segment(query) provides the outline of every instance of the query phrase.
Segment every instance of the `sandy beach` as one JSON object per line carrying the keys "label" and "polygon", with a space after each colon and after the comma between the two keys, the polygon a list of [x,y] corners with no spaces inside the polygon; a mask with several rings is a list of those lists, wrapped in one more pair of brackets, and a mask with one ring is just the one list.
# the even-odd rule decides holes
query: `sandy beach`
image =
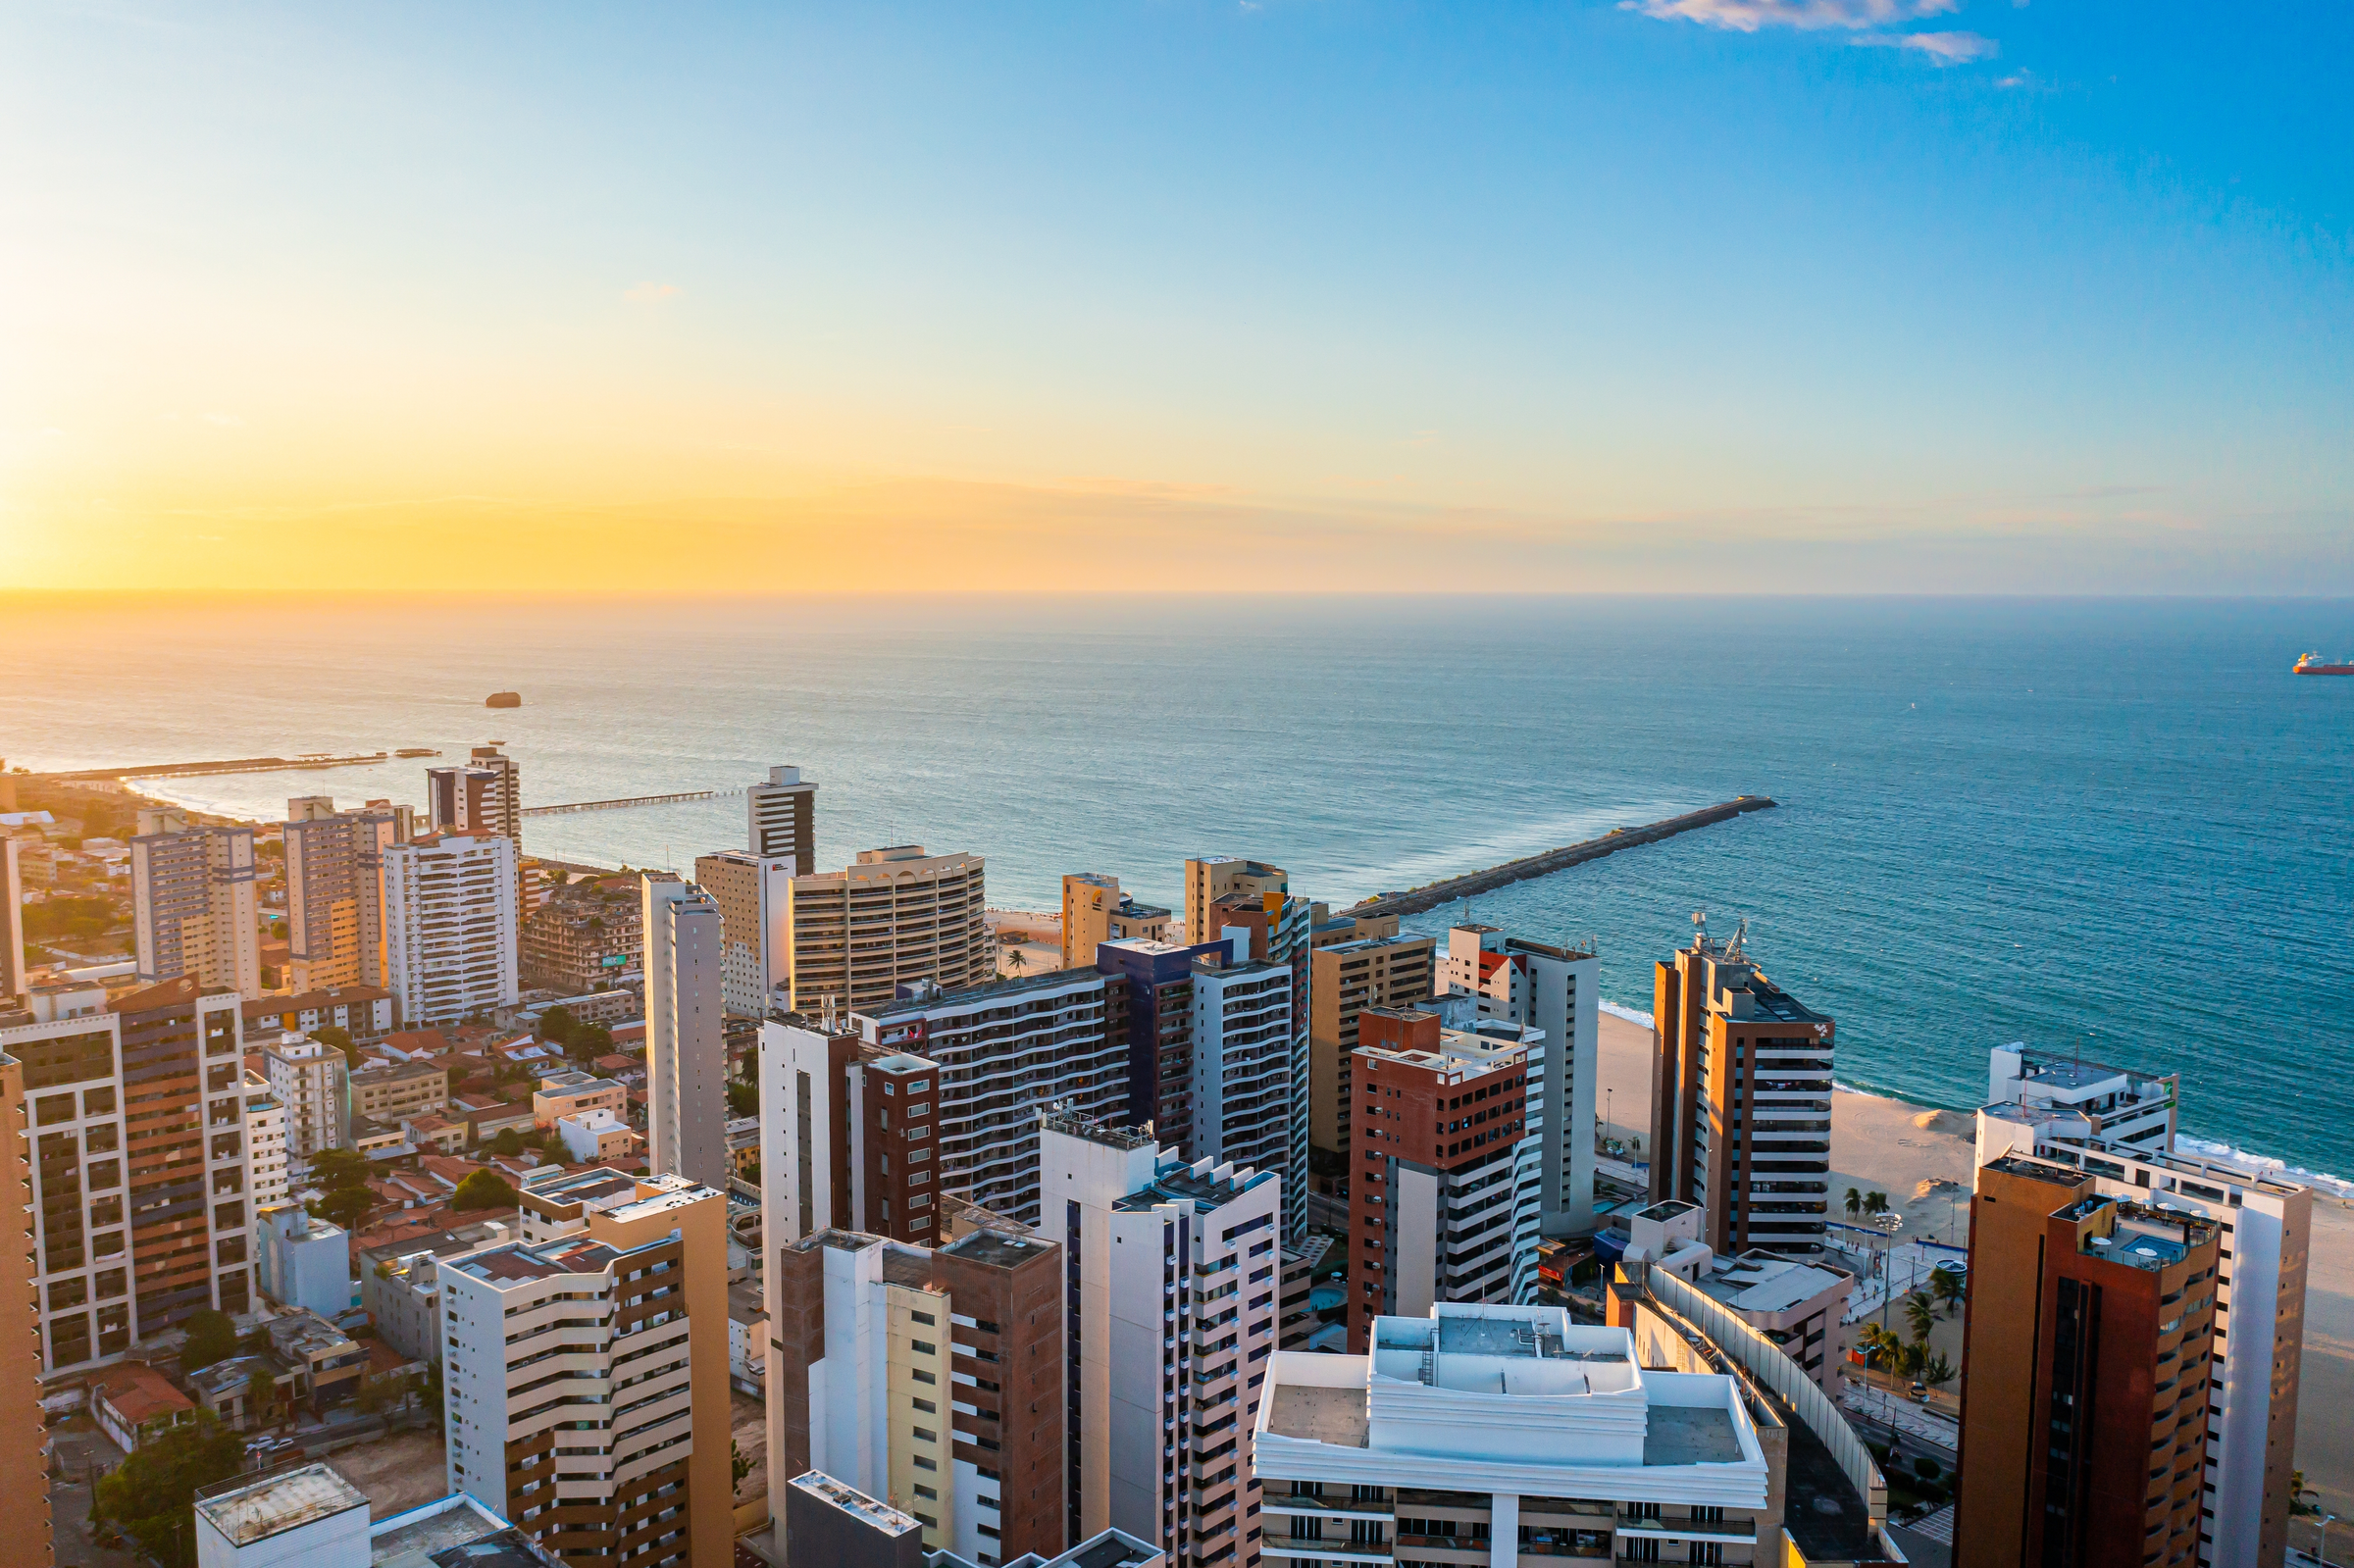
{"label": "sandy beach", "polygon": [[[1850,1091],[1834,1091],[1832,1190],[1835,1208],[1847,1188],[1884,1191],[1906,1220],[1904,1235],[1960,1242],[1967,1240],[1967,1185],[1971,1178],[1972,1121],[1960,1114]],[[2300,1392],[2297,1461],[2329,1512],[2354,1513],[2354,1205],[2317,1193],[2308,1288],[2303,1385]],[[1606,1013],[1600,1019],[1601,1103],[1608,1106],[1612,1137],[1649,1138],[1651,1037],[1648,1028]],[[2299,1544],[2308,1543],[2311,1532],[2301,1523],[2292,1534]],[[2343,1543],[2333,1530],[2332,1547]]]}

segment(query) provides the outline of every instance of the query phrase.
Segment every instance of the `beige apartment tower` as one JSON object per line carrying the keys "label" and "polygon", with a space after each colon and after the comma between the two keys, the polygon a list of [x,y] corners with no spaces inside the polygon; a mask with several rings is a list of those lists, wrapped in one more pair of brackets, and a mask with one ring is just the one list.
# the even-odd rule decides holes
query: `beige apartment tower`
{"label": "beige apartment tower", "polygon": [[250,998],[262,995],[256,906],[254,835],[250,827],[188,827],[184,813],[170,808],[139,811],[138,830],[129,846],[138,979],[147,986],[186,977],[201,986],[222,986]]}
{"label": "beige apartment tower", "polygon": [[1422,1001],[1433,994],[1433,936],[1389,936],[1320,945],[1311,950],[1309,1140],[1316,1171],[1318,1189],[1330,1190],[1331,1169],[1351,1151],[1353,1054],[1358,1046],[1359,1016],[1365,1008],[1401,1009]]}
{"label": "beige apartment tower", "polygon": [[1190,945],[1219,939],[1218,922],[1212,906],[1229,895],[1241,894],[1255,898],[1270,892],[1281,894],[1288,891],[1288,876],[1282,869],[1255,861],[1226,855],[1187,859],[1185,864],[1184,943]]}
{"label": "beige apartment tower", "polygon": [[627,1568],[727,1568],[734,1552],[725,1193],[673,1176],[639,1177],[594,1166],[525,1185],[520,1204],[524,1239],[432,1262],[443,1319],[447,1487],[479,1498],[572,1564],[612,1563]]}
{"label": "beige apartment tower", "polygon": [[288,962],[287,988],[299,992],[347,986],[385,986],[388,968],[384,887],[384,850],[407,838],[406,813],[384,809],[338,814],[328,796],[290,798],[283,830]]}
{"label": "beige apartment tower", "polygon": [[967,854],[931,855],[919,844],[864,851],[844,872],[793,878],[789,912],[790,1010],[806,1014],[875,1009],[896,1000],[898,986],[927,980],[949,991],[984,984],[993,978],[985,949],[984,858]]}
{"label": "beige apartment tower", "polygon": [[720,910],[723,932],[723,1003],[729,1016],[762,1018],[768,1015],[773,987],[784,985],[790,973],[787,912],[796,867],[794,855],[729,850],[697,857],[694,879]]}
{"label": "beige apartment tower", "polygon": [[8,1560],[45,1567],[55,1561],[47,1475],[46,1435],[40,1406],[42,1355],[33,1275],[35,1195],[31,1182],[32,1150],[28,1136],[23,1065],[16,1057],[0,1053],[0,1189],[7,1200],[0,1204],[0,1539],[9,1542]]}
{"label": "beige apartment tower", "polygon": [[1062,969],[1094,968],[1098,946],[1106,941],[1137,939],[1166,941],[1172,914],[1165,908],[1141,904],[1121,891],[1117,878],[1096,873],[1065,874],[1062,883]]}

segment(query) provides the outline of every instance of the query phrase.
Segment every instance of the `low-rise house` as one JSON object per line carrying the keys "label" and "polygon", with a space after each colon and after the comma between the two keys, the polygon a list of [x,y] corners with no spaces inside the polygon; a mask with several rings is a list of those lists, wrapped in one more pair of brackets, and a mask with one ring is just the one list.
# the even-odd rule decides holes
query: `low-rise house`
{"label": "low-rise house", "polygon": [[[230,1357],[203,1368],[187,1379],[198,1403],[231,1427],[242,1431],[282,1419],[301,1394],[302,1374],[274,1353],[266,1352]],[[257,1372],[271,1378],[271,1393],[257,1405],[254,1398]]]}
{"label": "low-rise house", "polygon": [[361,1296],[380,1340],[404,1356],[438,1364],[441,1352],[436,1314],[440,1289],[432,1269],[419,1266],[432,1259],[460,1255],[509,1239],[513,1227],[501,1221],[489,1221],[432,1232],[362,1248]]}
{"label": "low-rise house", "polygon": [[105,1369],[90,1383],[90,1407],[96,1424],[126,1453],[173,1427],[193,1419],[194,1403],[156,1369],[137,1363],[126,1363]]}
{"label": "low-rise house", "polygon": [[349,1086],[355,1115],[388,1125],[441,1110],[448,1102],[448,1070],[440,1063],[428,1060],[410,1060],[364,1068],[350,1075]]}
{"label": "low-rise house", "polygon": [[532,1093],[532,1106],[537,1127],[551,1131],[560,1118],[605,1109],[622,1116],[627,1104],[627,1091],[622,1085],[575,1069],[546,1076]]}
{"label": "low-rise house", "polygon": [[306,1399],[314,1413],[322,1413],[356,1394],[367,1367],[367,1348],[318,1314],[294,1309],[265,1324],[274,1354],[298,1374],[297,1396]]}
{"label": "low-rise house", "polygon": [[349,1147],[374,1159],[396,1157],[412,1152],[400,1127],[381,1124],[372,1120],[355,1116],[351,1121]]}
{"label": "low-rise house", "polygon": [[760,1157],[760,1124],[757,1116],[730,1120],[726,1126],[726,1140],[733,1169],[741,1177],[757,1165]]}
{"label": "low-rise house", "polygon": [[396,1031],[388,1035],[382,1043],[386,1053],[398,1061],[425,1060],[438,1061],[452,1050],[452,1041],[438,1028],[413,1031]]}
{"label": "low-rise house", "polygon": [[609,1108],[600,1107],[593,1110],[563,1116],[555,1123],[555,1130],[565,1145],[568,1163],[592,1164],[629,1161],[635,1156],[639,1136]]}
{"label": "low-rise house", "polygon": [[755,1398],[765,1398],[768,1332],[763,1288],[756,1280],[730,1284],[728,1294],[730,1325],[730,1375],[732,1384],[740,1391]]}
{"label": "low-rise house", "polygon": [[467,1145],[469,1131],[467,1124],[438,1113],[432,1113],[402,1121],[402,1131],[410,1146],[418,1150],[438,1149],[444,1154],[455,1155]]}
{"label": "low-rise house", "polygon": [[311,1216],[302,1204],[281,1203],[261,1209],[256,1216],[256,1259],[261,1290],[274,1301],[333,1319],[349,1309],[352,1294],[349,1274],[350,1249],[347,1233],[327,1220]]}

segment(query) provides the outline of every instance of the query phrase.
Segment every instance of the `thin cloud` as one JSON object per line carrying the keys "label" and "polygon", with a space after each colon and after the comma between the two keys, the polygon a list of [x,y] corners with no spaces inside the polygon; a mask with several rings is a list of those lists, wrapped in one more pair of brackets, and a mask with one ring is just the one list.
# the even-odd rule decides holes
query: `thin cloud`
{"label": "thin cloud", "polygon": [[245,422],[241,417],[231,413],[222,412],[209,412],[202,416],[206,423],[223,428],[242,426]]}
{"label": "thin cloud", "polygon": [[1959,9],[1960,0],[1619,0],[1619,8],[1659,20],[1682,20],[1722,29],[1752,33],[1767,27],[1788,27],[1801,30],[1841,29],[1856,30],[1898,24],[1951,13]]}
{"label": "thin cloud", "polygon": [[677,285],[663,282],[642,281],[625,292],[625,300],[636,303],[654,303],[673,297],[681,291]]}
{"label": "thin cloud", "polygon": [[1993,39],[1969,31],[1941,31],[1904,34],[1860,36],[1851,41],[1858,46],[1891,47],[1917,51],[1927,55],[1938,67],[1950,67],[1996,57],[2000,47]]}

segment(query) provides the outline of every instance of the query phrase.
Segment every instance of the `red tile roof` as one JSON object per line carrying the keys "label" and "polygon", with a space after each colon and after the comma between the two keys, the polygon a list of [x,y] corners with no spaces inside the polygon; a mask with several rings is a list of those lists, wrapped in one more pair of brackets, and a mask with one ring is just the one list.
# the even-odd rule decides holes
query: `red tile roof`
{"label": "red tile roof", "polygon": [[94,1393],[105,1400],[130,1427],[137,1428],[156,1418],[194,1409],[192,1402],[160,1373],[144,1365],[126,1363],[107,1370],[91,1384]]}

